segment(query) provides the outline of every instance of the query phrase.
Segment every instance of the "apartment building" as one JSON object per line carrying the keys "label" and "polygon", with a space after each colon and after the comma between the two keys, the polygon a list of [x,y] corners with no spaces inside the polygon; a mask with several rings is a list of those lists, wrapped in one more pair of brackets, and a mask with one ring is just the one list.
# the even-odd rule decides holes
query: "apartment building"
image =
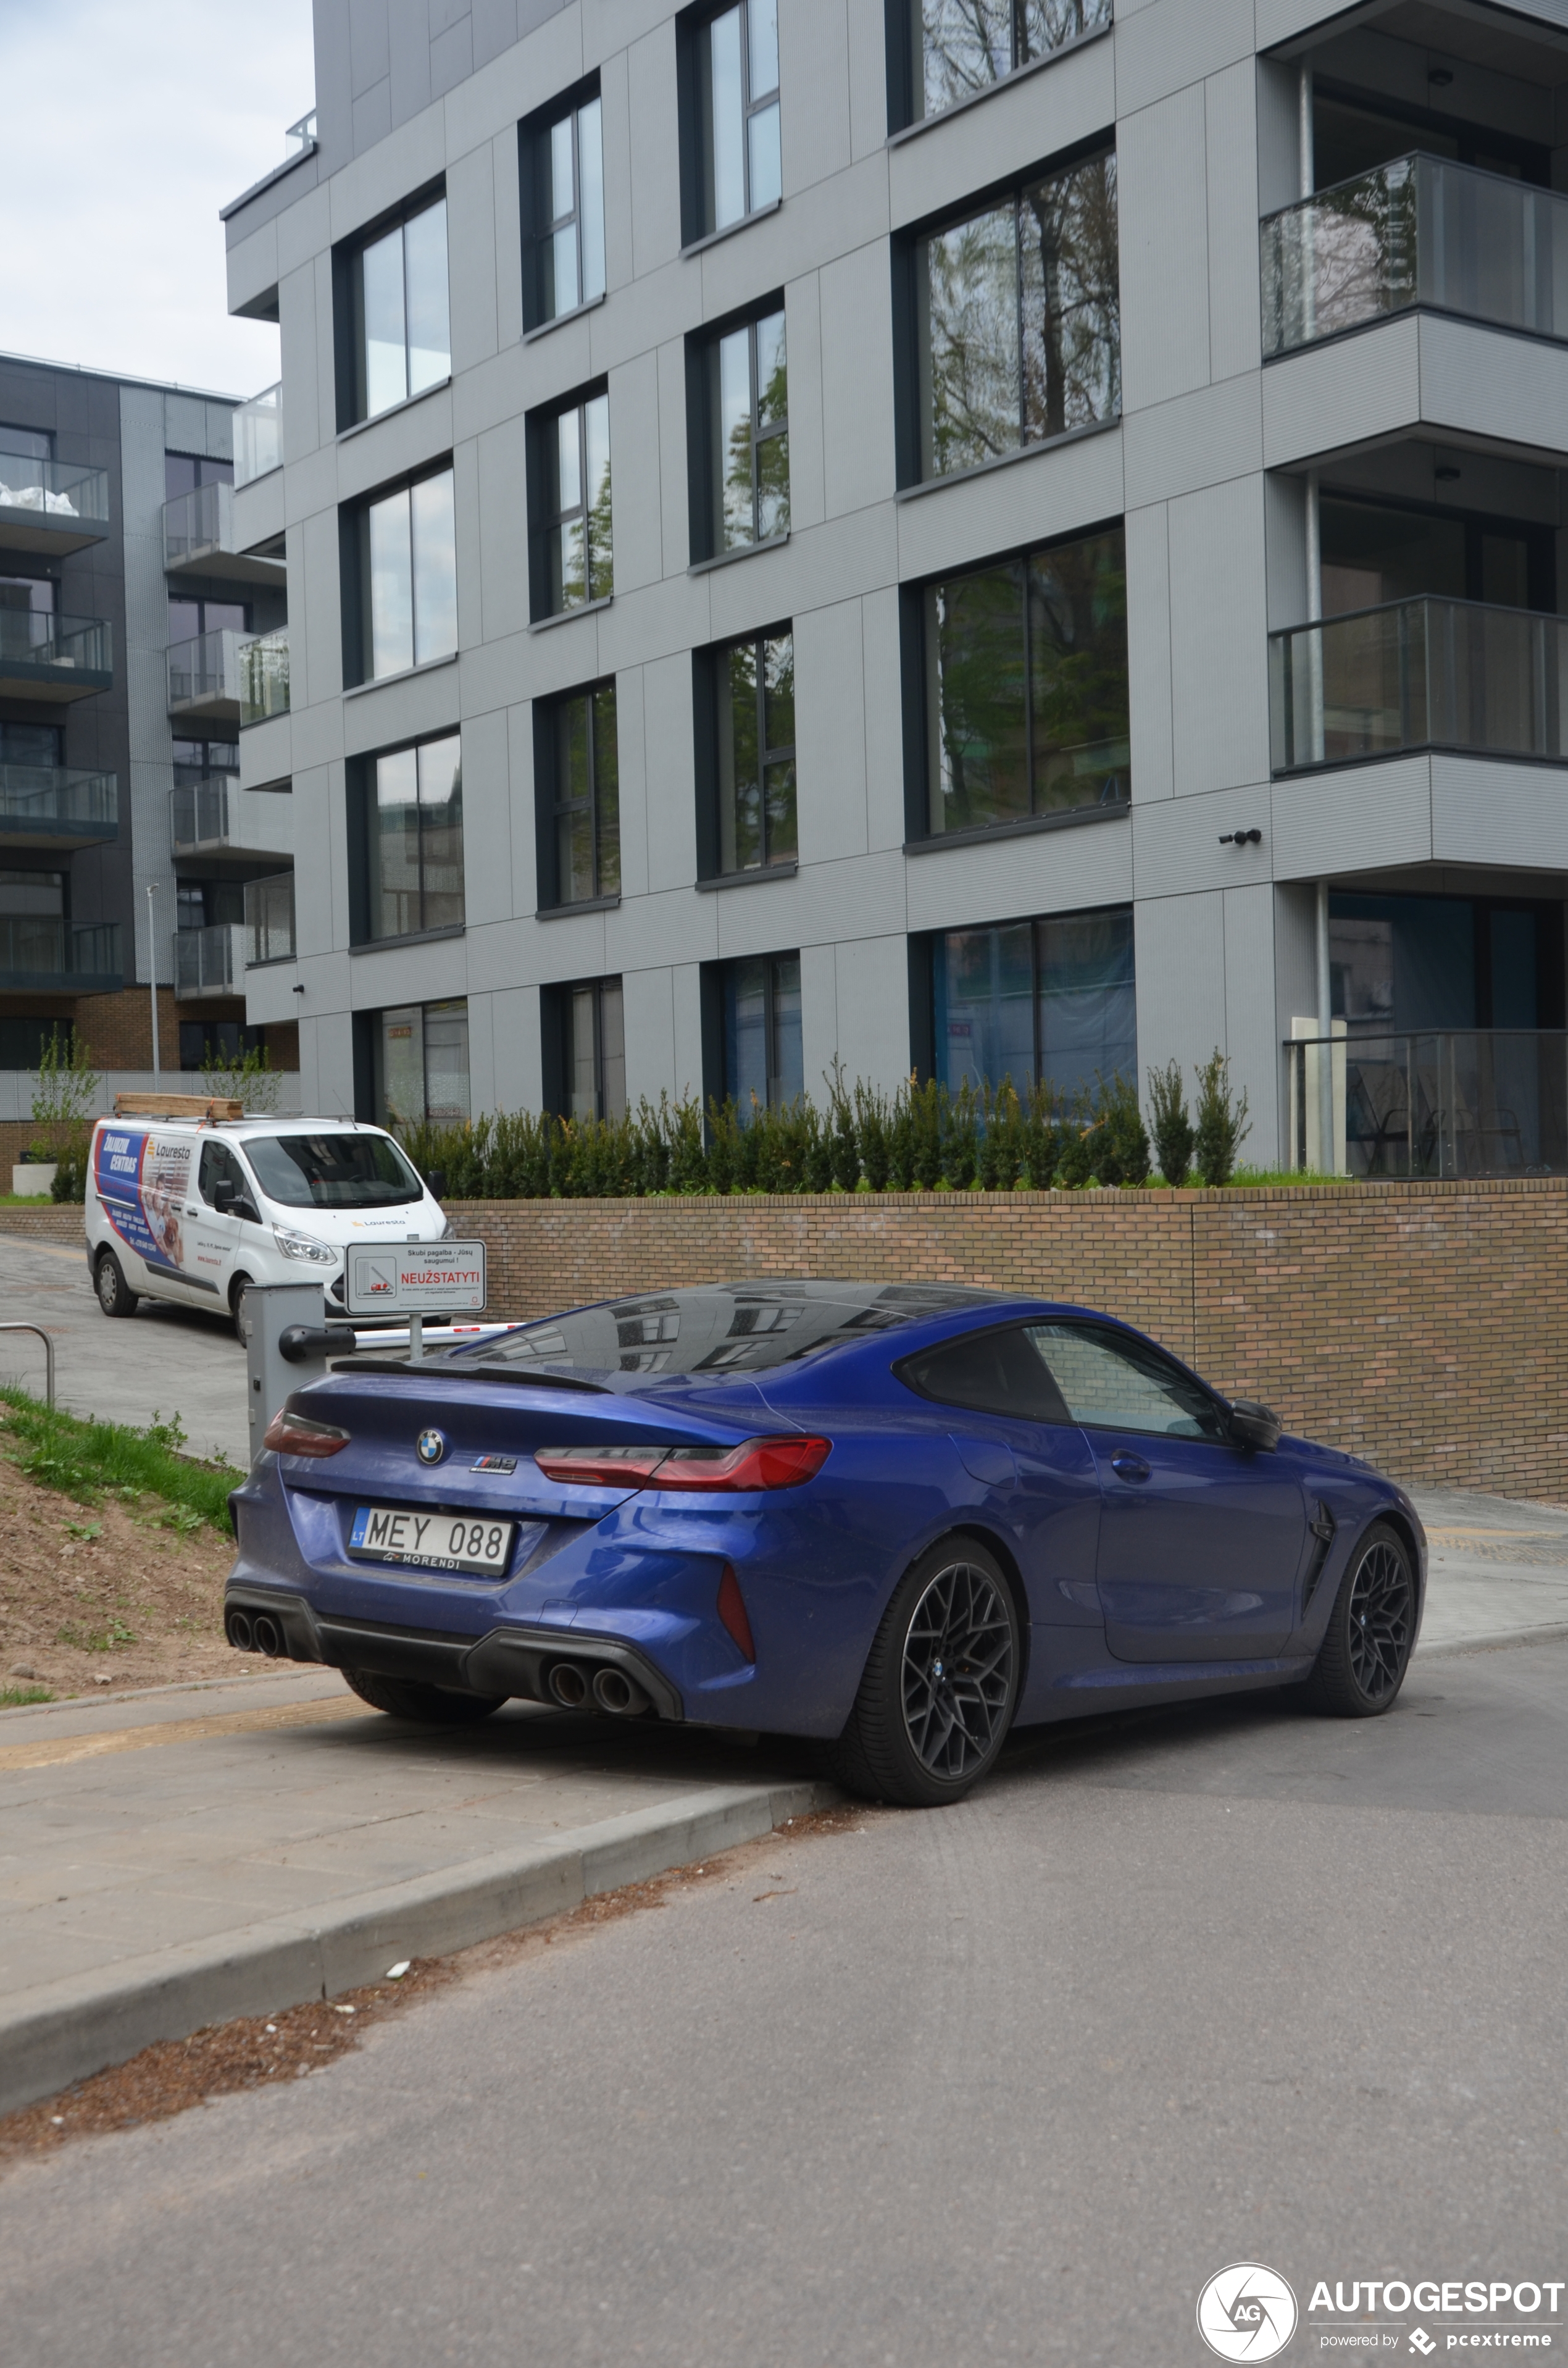
{"label": "apartment building", "polygon": [[[0,355],[0,1167],[7,1171],[30,1134],[31,1076],[47,1040],[77,1030],[104,1076],[104,1092],[209,1062],[259,1040],[244,1013],[244,883],[291,863],[290,799],[240,798],[237,739],[245,716],[288,695],[274,633],[286,619],[286,571],[280,553],[241,553],[232,532],[237,434],[242,471],[259,432],[233,398]],[[296,1069],[295,1030],[289,1024],[260,1031],[279,1068]]]}
{"label": "apartment building", "polygon": [[292,618],[292,708],[241,736],[242,781],[293,784],[294,913],[245,977],[252,1023],[298,1021],[304,1100],[369,1116],[527,1106],[606,1112],[662,1090],[788,1098],[839,1062],[849,1078],[1051,1076],[1065,1091],[1223,1049],[1253,1114],[1248,1157],[1392,1173],[1568,1166],[1562,905],[1568,868],[1563,467],[1568,449],[1568,17],[1553,0],[773,0],[363,3],[317,8],[315,143],[227,211],[231,309],[281,324],[282,465],[236,497],[244,542],[285,538]]}

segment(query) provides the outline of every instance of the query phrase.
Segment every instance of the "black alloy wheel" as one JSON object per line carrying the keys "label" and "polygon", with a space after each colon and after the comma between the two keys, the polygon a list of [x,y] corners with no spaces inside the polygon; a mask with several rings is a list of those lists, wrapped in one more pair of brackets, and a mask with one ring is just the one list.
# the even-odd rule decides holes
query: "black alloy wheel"
{"label": "black alloy wheel", "polygon": [[1335,1716],[1378,1716],[1392,1707],[1404,1680],[1416,1632],[1417,1595],[1414,1564],[1406,1542],[1390,1523],[1375,1522],[1357,1547],[1337,1594],[1319,1656],[1306,1688],[1312,1705]]}
{"label": "black alloy wheel", "polygon": [[94,1273],[95,1288],[100,1307],[105,1315],[112,1318],[130,1317],[135,1314],[139,1302],[137,1294],[130,1290],[118,1259],[113,1252],[107,1249],[100,1254]]}
{"label": "black alloy wheel", "polygon": [[920,1558],[896,1588],[871,1650],[854,1710],[835,1754],[837,1772],[852,1791],[903,1805],[938,1805],[960,1800],[996,1761],[1016,1710],[1022,1656],[1018,1617],[1009,1585],[994,1557],[973,1539],[948,1539]]}

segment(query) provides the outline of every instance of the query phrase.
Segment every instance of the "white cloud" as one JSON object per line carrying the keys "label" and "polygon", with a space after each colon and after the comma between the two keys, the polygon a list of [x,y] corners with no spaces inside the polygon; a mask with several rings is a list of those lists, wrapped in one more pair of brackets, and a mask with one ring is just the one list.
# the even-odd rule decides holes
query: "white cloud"
{"label": "white cloud", "polygon": [[285,158],[284,128],[309,111],[313,96],[311,0],[0,0],[0,89],[6,100],[5,168],[0,193],[0,349],[249,396],[278,377],[278,332],[270,325],[227,318],[223,230],[217,210]]}

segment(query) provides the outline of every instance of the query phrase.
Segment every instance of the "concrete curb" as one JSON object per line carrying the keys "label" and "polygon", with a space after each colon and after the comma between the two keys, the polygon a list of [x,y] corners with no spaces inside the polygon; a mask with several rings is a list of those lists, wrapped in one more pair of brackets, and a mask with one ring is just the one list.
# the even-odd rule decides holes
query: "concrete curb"
{"label": "concrete curb", "polygon": [[1441,1640],[1427,1644],[1418,1640],[1411,1659],[1443,1657],[1478,1650],[1493,1650],[1514,1646],[1522,1646],[1559,1640],[1568,1635],[1568,1624],[1558,1622],[1525,1629],[1513,1628],[1476,1634],[1458,1639]]}
{"label": "concrete curb", "polygon": [[283,1918],[246,1926],[215,1939],[129,1960],[108,1970],[43,1986],[0,2003],[0,2113],[16,2110],[128,2058],[156,2040],[183,2038],[210,2022],[278,2009],[378,1979],[400,1958],[447,1952],[567,1911],[586,1898],[647,1878],[764,1835],[788,1818],[835,1804],[843,1796],[829,1783],[805,1782],[791,1785],[710,1787],[683,1801],[606,1819],[546,1844],[494,1853],[414,1881],[358,1895],[318,1918]]}

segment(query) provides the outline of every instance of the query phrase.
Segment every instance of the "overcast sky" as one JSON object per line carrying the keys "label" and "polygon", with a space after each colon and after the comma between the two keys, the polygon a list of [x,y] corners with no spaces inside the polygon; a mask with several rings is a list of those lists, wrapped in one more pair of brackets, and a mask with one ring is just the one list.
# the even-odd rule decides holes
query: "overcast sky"
{"label": "overcast sky", "polygon": [[217,210],[285,158],[284,129],[310,110],[315,95],[309,0],[0,0],[0,89],[5,100],[5,172],[0,186],[0,349],[248,396],[279,377],[276,328],[226,316],[224,233]]}

